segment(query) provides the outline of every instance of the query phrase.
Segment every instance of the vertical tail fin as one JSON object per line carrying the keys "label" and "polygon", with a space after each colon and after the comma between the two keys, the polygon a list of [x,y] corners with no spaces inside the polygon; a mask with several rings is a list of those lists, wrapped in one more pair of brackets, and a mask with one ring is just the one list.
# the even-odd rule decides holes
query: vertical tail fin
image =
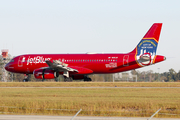
{"label": "vertical tail fin", "polygon": [[[156,55],[156,52],[159,40],[161,30],[162,26],[162,23],[154,23],[142,39],[136,47],[132,52],[129,53],[134,54],[135,54],[135,58],[136,60],[139,64],[141,66],[152,64],[154,59]],[[142,61],[145,60],[145,62]],[[148,61],[146,60],[149,59]]]}
{"label": "vertical tail fin", "polygon": [[162,26],[162,23],[154,23],[142,39],[136,47],[132,52],[129,53],[132,53],[136,54],[138,55],[143,53],[141,52],[146,53],[152,53],[156,54],[156,51],[159,40],[161,30]]}

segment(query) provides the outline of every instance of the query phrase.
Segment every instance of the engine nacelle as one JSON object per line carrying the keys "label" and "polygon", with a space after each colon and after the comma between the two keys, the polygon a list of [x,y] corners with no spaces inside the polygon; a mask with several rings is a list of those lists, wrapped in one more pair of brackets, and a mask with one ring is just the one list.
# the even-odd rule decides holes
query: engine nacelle
{"label": "engine nacelle", "polygon": [[58,76],[57,72],[53,71],[54,70],[44,69],[37,69],[33,71],[33,74],[36,79],[53,79],[57,77],[58,77]]}

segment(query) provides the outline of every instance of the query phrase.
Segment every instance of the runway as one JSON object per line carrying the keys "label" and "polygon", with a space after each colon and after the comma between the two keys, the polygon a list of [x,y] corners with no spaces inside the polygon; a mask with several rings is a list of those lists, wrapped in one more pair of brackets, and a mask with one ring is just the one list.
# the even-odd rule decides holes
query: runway
{"label": "runway", "polygon": [[[0,115],[0,120],[69,120],[74,116],[47,116],[31,115]],[[85,116],[81,117],[78,116],[72,120],[146,120],[149,118],[145,117],[140,117],[142,118],[138,117],[137,118],[135,117],[93,117]],[[150,120],[178,120],[180,119],[172,118],[153,118]]]}
{"label": "runway", "polygon": [[90,88],[91,89],[96,88],[94,89],[100,88],[107,89],[105,88],[109,89],[108,88],[114,89],[118,89],[119,88],[119,89],[126,88],[124,89],[131,88],[144,88],[148,89],[155,88],[168,88],[166,89],[171,88],[180,88],[180,87],[115,87],[117,86],[113,87],[0,87],[1,88],[79,88],[86,89]]}

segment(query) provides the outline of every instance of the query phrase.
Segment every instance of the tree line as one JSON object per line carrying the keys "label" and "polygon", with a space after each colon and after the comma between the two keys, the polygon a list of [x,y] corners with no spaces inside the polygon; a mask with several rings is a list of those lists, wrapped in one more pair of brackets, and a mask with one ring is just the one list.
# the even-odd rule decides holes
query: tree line
{"label": "tree line", "polygon": [[180,69],[177,73],[172,67],[170,70],[169,68],[169,71],[161,73],[156,73],[155,71],[155,73],[151,70],[147,71],[143,71],[141,72],[137,70],[138,71],[131,71],[132,74],[137,75],[138,79],[138,81],[152,82],[156,82],[154,81],[159,82],[157,81],[162,82],[179,82],[180,80]]}

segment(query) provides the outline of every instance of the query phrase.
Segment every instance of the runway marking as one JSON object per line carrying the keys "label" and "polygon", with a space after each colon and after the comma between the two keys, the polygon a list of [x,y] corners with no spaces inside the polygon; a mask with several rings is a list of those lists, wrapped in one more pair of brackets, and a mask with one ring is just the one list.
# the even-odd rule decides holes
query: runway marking
{"label": "runway marking", "polygon": [[[32,115],[0,115],[0,119],[10,120],[14,119],[12,120],[69,120],[73,117],[71,116],[48,116]],[[82,116],[79,116],[74,119],[76,120],[119,120],[117,119],[122,120],[147,120],[147,117],[98,117],[84,116],[80,117]],[[177,118],[153,118],[153,120],[180,120]]]}
{"label": "runway marking", "polygon": [[0,87],[1,88],[84,88],[82,89],[86,88],[84,89],[89,88],[113,88],[114,89],[123,88],[127,89],[128,88],[148,88],[146,89],[155,88],[180,88],[180,87]]}

